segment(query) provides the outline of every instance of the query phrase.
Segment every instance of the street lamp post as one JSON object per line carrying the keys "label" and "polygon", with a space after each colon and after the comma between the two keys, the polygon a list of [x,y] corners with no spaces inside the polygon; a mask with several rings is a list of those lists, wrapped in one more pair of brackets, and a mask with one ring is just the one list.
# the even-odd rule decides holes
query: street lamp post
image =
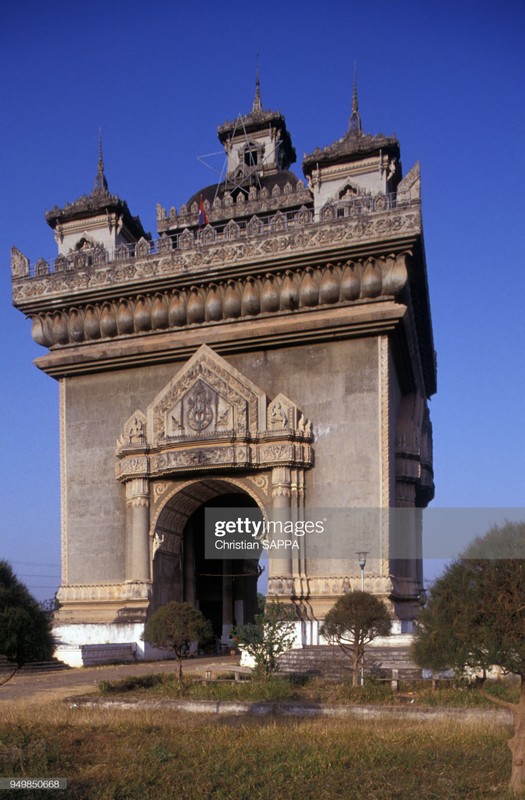
{"label": "street lamp post", "polygon": [[361,591],[364,591],[364,572],[367,560],[368,551],[358,551],[357,554],[358,558],[358,562],[361,570]]}
{"label": "street lamp post", "polygon": [[[364,571],[366,564],[367,559],[368,551],[357,551],[358,562],[361,570],[361,591],[364,592]],[[360,673],[361,686],[364,686],[364,663],[362,658],[361,662]]]}

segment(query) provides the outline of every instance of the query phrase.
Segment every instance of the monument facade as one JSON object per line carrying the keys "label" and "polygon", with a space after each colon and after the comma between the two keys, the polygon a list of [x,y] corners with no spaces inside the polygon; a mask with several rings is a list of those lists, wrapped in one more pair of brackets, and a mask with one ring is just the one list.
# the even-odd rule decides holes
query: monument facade
{"label": "monument facade", "polygon": [[[147,613],[173,598],[200,606],[224,640],[232,626],[254,616],[259,569],[256,558],[214,561],[205,556],[203,541],[203,510],[209,507],[250,508],[300,521],[318,509],[422,509],[433,496],[432,445],[427,400],[436,391],[436,374],[422,229],[419,164],[403,177],[397,138],[363,132],[355,88],[347,132],[335,143],[304,157],[302,181],[289,169],[296,156],[283,115],[263,108],[258,81],[251,112],[218,128],[227,160],[226,179],[195,193],[178,211],[157,206],[157,238],[152,238],[122,200],[109,192],[101,151],[93,192],[45,215],[59,247],[56,259],[33,264],[15,247],[12,252],[13,303],[32,321],[32,338],[49,351],[36,360],[37,366],[59,382],[62,501],[62,577],[56,626],[61,655],[72,663],[81,663],[86,645],[121,646],[141,657],[146,652],[141,636]],[[322,617],[344,591],[361,586],[358,557],[341,559],[335,549],[323,558],[313,557],[305,536],[298,551],[268,561],[268,594],[298,609],[298,643],[317,644]],[[403,531],[406,558],[397,557],[388,520],[381,522],[381,551],[368,564],[364,586],[390,604],[396,632],[409,631],[422,599],[421,532],[415,512],[411,529]]]}

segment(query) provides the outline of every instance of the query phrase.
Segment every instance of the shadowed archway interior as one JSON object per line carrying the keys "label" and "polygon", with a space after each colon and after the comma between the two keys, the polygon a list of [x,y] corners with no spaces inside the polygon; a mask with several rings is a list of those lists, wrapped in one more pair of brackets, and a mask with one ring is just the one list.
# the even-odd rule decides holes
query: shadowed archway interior
{"label": "shadowed archway interior", "polygon": [[231,483],[221,480],[200,481],[182,490],[169,499],[161,513],[155,528],[155,540],[158,544],[153,561],[153,594],[150,613],[171,600],[188,602],[201,610],[205,617],[211,621],[216,637],[226,642],[233,626],[250,622],[257,612],[257,583],[260,572],[257,559],[210,559],[205,557],[204,546],[204,521],[206,508],[258,508],[258,504],[250,495]]}

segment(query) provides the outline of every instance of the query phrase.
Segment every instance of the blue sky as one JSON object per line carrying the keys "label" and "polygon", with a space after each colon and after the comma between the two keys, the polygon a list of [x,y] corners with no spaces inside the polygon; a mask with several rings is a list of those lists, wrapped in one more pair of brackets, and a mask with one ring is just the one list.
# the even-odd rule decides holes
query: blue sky
{"label": "blue sky", "polygon": [[30,340],[30,323],[10,305],[9,247],[14,243],[33,261],[56,254],[52,232],[43,219],[46,210],[91,190],[96,170],[98,129],[103,130],[105,164],[110,190],[124,198],[148,230],[155,231],[155,203],[178,206],[214,178],[196,158],[219,149],[216,126],[252,107],[256,52],[259,56],[263,105],[283,111],[301,164],[302,154],[332,142],[345,132],[350,111],[354,60],[358,66],[360,112],[366,132],[398,134],[405,171],[421,160],[425,237],[438,368],[438,395],[430,402],[435,444],[436,506],[515,507],[524,505],[524,269],[523,244],[525,9],[523,2],[385,2],[334,2],[325,6],[308,0],[252,5],[237,1],[188,3],[176,2],[23,2],[0,8],[0,221],[0,315],[2,392],[0,402],[4,447],[1,480],[0,557],[7,557],[39,598],[53,596],[59,570],[60,521],[57,384],[31,364],[44,351]]}

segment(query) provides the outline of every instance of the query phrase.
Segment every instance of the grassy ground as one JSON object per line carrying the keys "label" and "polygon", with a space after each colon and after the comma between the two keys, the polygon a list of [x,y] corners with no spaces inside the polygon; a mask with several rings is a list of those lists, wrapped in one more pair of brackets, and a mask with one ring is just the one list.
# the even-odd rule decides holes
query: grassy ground
{"label": "grassy ground", "polygon": [[117,710],[72,708],[65,704],[33,707],[5,703],[0,724],[0,772],[1,776],[60,777],[69,779],[67,792],[18,791],[0,796],[23,798],[65,797],[69,800],[174,800],[297,800],[460,800],[506,800],[511,757],[506,744],[509,731],[496,727],[436,722],[431,724],[318,720],[279,721],[265,718],[222,719],[146,710],[139,715]]}
{"label": "grassy ground", "polygon": [[[429,682],[402,686],[400,692],[393,692],[389,683],[368,681],[363,688],[354,689],[349,681],[338,682],[316,679],[299,681],[281,677],[266,681],[243,680],[239,682],[228,680],[217,680],[210,683],[204,683],[189,676],[185,679],[183,691],[179,690],[175,676],[169,673],[131,677],[99,684],[100,693],[115,697],[123,695],[142,699],[151,698],[170,698],[259,701],[284,701],[289,700],[313,703],[338,704],[372,704],[400,705],[409,703],[427,707],[493,707],[492,703],[481,696],[476,689],[463,684],[452,685],[432,690]],[[493,682],[487,686],[488,690],[499,697],[513,702],[518,700],[517,684],[506,682]]]}

